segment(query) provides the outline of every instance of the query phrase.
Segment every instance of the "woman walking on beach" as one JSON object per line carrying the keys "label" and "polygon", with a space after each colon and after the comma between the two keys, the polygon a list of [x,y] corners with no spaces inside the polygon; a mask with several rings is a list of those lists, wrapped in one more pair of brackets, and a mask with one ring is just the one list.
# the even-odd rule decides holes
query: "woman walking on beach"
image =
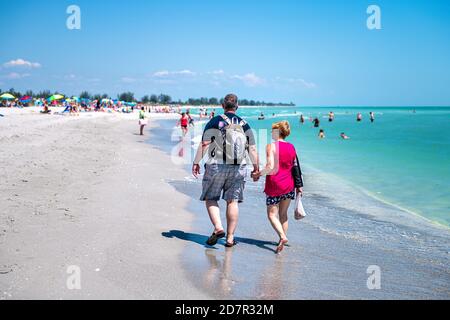
{"label": "woman walking on beach", "polygon": [[295,147],[284,140],[290,135],[290,126],[288,121],[282,121],[272,125],[272,137],[274,142],[266,146],[267,165],[263,170],[253,175],[255,181],[266,174],[265,189],[266,196],[267,214],[270,222],[280,239],[275,253],[280,253],[288,242],[287,234],[288,228],[288,209],[292,200],[295,200],[296,194],[301,196],[303,191],[302,189],[303,185],[300,174],[299,179],[294,179],[293,169],[296,164],[297,157]]}
{"label": "woman walking on beach", "polygon": [[139,116],[140,134],[141,136],[144,135],[143,131],[145,126],[147,125],[147,121],[145,113],[145,110],[143,106],[139,112]]}
{"label": "woman walking on beach", "polygon": [[188,131],[189,120],[189,116],[185,113],[183,112],[181,115],[181,117],[177,124],[177,126],[181,126],[182,134],[183,137],[186,136],[186,135]]}

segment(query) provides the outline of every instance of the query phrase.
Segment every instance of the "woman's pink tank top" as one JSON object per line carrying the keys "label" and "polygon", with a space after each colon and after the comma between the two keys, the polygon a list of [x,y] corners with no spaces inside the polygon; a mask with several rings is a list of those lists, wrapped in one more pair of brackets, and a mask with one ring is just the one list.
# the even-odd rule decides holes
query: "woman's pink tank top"
{"label": "woman's pink tank top", "polygon": [[280,196],[289,193],[295,189],[294,180],[292,174],[292,170],[296,156],[296,151],[294,146],[290,143],[281,141],[282,142],[275,142],[275,165],[274,174],[266,176],[265,191],[266,195],[272,197]]}

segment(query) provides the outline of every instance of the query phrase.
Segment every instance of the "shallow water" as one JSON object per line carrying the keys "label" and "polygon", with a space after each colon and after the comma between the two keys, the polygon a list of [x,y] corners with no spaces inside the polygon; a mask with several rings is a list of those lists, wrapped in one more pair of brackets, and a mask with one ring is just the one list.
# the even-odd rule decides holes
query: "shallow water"
{"label": "shallow water", "polygon": [[[274,255],[276,237],[266,218],[262,184],[247,183],[246,200],[242,206],[237,238],[239,245],[232,249],[225,249],[222,241],[214,249],[203,246],[212,229],[203,204],[198,200],[202,183],[188,176],[182,181],[168,181],[176,189],[192,198],[189,209],[196,217],[192,230],[169,230],[163,235],[186,243],[186,249],[182,257],[187,271],[194,284],[220,299],[344,299],[412,299],[427,298],[450,299],[450,278],[449,259],[450,237],[448,229],[433,225],[426,220],[374,198],[337,176],[331,176],[304,163],[306,185],[304,203],[308,217],[299,223],[292,219],[289,233],[290,245],[281,255]],[[161,122],[162,127],[153,133],[152,142],[169,153],[176,142],[166,143],[173,134],[173,122]],[[369,265],[377,265],[381,268],[382,290],[369,290],[366,283],[368,276],[366,272]]]}
{"label": "shallow water", "polygon": [[[331,174],[350,184],[362,189],[371,196],[398,206],[448,227],[450,222],[450,107],[392,108],[356,108],[334,107],[322,108],[286,107],[284,108],[242,109],[238,112],[249,121],[254,129],[270,129],[273,122],[284,120],[290,121],[292,132],[288,140],[295,145],[304,163],[319,170],[325,174]],[[313,128],[312,124],[307,120],[318,116],[321,122],[320,128]],[[333,123],[328,122],[329,111],[334,111],[336,117]],[[322,140],[318,139],[319,129],[324,129],[326,138]],[[300,125],[299,118],[300,114],[304,114],[307,121],[304,125]],[[375,112],[375,122],[371,123],[369,119],[369,111]],[[363,115],[363,121],[358,123],[355,116],[360,111]],[[352,139],[343,141],[339,136],[343,132]],[[267,118],[263,121],[256,120],[262,111]]]}

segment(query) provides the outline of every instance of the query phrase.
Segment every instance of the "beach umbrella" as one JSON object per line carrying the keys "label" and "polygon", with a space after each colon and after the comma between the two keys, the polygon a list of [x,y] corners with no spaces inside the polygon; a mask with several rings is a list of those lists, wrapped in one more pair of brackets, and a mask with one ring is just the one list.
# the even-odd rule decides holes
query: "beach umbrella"
{"label": "beach umbrella", "polygon": [[46,100],[53,101],[59,100],[64,98],[64,96],[59,94],[54,95],[51,96]]}
{"label": "beach umbrella", "polygon": [[32,100],[31,99],[33,98],[30,96],[24,96],[19,99],[21,102]]}
{"label": "beach umbrella", "polygon": [[8,93],[3,93],[5,94],[0,95],[0,99],[9,100],[15,99],[15,95],[14,97],[13,95]]}
{"label": "beach umbrella", "polygon": [[73,99],[73,100],[77,102],[81,101],[80,100],[80,98],[75,96],[71,98]]}

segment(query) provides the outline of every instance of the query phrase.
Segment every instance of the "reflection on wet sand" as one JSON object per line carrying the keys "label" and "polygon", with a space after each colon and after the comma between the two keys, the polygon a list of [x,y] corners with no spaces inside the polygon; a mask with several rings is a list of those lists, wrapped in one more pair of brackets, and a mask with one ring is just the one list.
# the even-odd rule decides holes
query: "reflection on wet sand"
{"label": "reflection on wet sand", "polygon": [[221,262],[218,258],[219,253],[217,250],[209,249],[205,249],[205,255],[209,264],[208,269],[205,273],[204,280],[204,286],[206,287],[217,295],[224,299],[228,299],[232,297],[232,291],[233,285],[237,282],[233,280],[232,267],[232,260],[233,248],[227,248],[223,255],[223,259]]}
{"label": "reflection on wet sand", "polygon": [[283,255],[275,255],[274,258],[273,263],[269,265],[266,269],[262,271],[260,276],[257,281],[255,290],[257,299],[276,300],[280,300],[286,297],[286,288],[285,284],[287,283],[286,279],[285,268],[285,261],[287,258]]}
{"label": "reflection on wet sand", "polygon": [[[246,279],[240,279],[238,274],[233,273],[233,249],[228,248],[223,252],[212,249],[206,249],[204,253],[209,266],[203,276],[203,286],[211,292],[217,297],[221,299],[232,299],[237,296],[233,291],[235,286],[239,287],[251,285]],[[257,299],[272,300],[278,300],[285,299],[289,296],[291,288],[289,278],[292,273],[285,267],[288,263],[288,258],[282,255],[275,255],[273,258],[273,263],[269,264],[266,268],[251,275],[254,280],[254,287],[249,289]]]}

